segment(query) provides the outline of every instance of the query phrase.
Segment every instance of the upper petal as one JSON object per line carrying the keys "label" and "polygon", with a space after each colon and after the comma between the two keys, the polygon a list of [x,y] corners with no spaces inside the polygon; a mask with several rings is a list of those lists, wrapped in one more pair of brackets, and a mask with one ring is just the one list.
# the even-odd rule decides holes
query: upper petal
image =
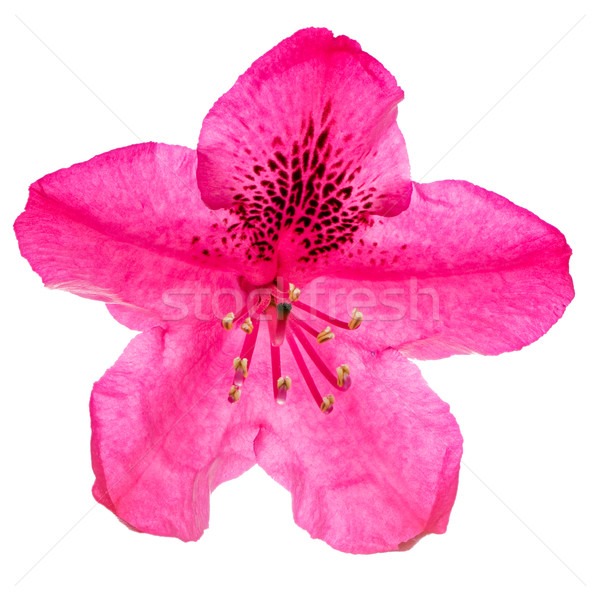
{"label": "upper petal", "polygon": [[153,534],[177,537],[185,541],[198,539],[209,524],[209,494],[221,483],[238,476],[256,463],[252,443],[258,430],[252,410],[256,405],[251,393],[247,401],[231,406],[226,399],[232,373],[231,360],[241,345],[242,332],[231,332],[226,336],[222,327],[198,326],[168,332],[157,326],[135,337],[118,361],[94,386],[90,406],[92,425],[92,461],[96,479],[93,490],[95,498],[135,530]]}
{"label": "upper petal", "polygon": [[444,533],[455,497],[462,446],[462,438],[455,420],[444,403],[429,389],[415,366],[391,350],[372,355],[366,352],[356,353],[349,347],[337,346],[351,364],[352,386],[348,392],[337,394],[333,413],[322,415],[307,396],[300,375],[291,369],[292,391],[286,407],[272,407],[255,441],[255,448],[258,464],[292,493],[295,521],[313,536],[322,539],[336,549],[354,553],[369,553],[409,548],[417,539],[428,533]]}
{"label": "upper petal", "polygon": [[256,61],[226,94],[219,99],[204,120],[198,143],[198,181],[204,201],[213,208],[231,207],[257,244],[255,255],[258,259],[276,255],[282,269],[302,258],[312,262],[325,250],[351,243],[356,231],[366,225],[368,215],[374,213],[397,214],[408,206],[411,191],[408,158],[403,138],[396,124],[397,104],[404,96],[394,77],[374,58],[362,51],[358,43],[343,36],[335,37],[326,29],[304,29],[288,38]]}
{"label": "upper petal", "polygon": [[245,268],[244,247],[235,247],[228,230],[228,216],[225,211],[209,211],[201,200],[196,181],[196,153],[183,147],[149,143],[121,148],[48,175],[31,185],[27,208],[16,221],[15,228],[21,251],[47,286],[67,290],[85,297],[125,306],[145,309],[149,322],[156,321],[165,313],[164,294],[170,290],[203,285],[214,278],[214,269],[229,271],[231,280]]}
{"label": "upper petal", "polygon": [[[355,342],[366,347],[395,347],[407,356],[424,359],[468,353],[495,354],[518,349],[538,339],[559,319],[575,294],[568,267],[571,251],[560,231],[526,210],[498,195],[464,181],[443,181],[429,184],[416,184],[409,209],[395,218],[380,220],[351,250],[340,257],[334,268],[342,275],[314,281],[303,293],[329,305],[328,311],[344,318],[357,305],[366,314],[361,329],[351,333]],[[323,289],[333,292],[323,296]]]}

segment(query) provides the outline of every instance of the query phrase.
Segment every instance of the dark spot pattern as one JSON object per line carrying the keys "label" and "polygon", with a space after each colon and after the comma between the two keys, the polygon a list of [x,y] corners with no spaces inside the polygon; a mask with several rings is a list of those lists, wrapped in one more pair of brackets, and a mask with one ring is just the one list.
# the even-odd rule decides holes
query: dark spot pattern
{"label": "dark spot pattern", "polygon": [[273,137],[270,149],[259,158],[253,149],[241,147],[235,157],[240,157],[240,164],[248,164],[248,156],[254,163],[248,173],[248,168],[233,164],[231,193],[234,204],[230,210],[232,221],[227,228],[230,238],[222,243],[238,249],[242,244],[248,260],[273,260],[283,239],[298,249],[298,261],[308,263],[318,260],[320,256],[334,250],[344,251],[345,247],[353,244],[359,229],[372,226],[371,209],[386,194],[378,194],[376,185],[377,175],[367,178],[362,173],[362,161],[377,151],[366,150],[361,153],[352,148],[352,158],[345,158],[348,146],[353,142],[352,133],[344,136],[342,145],[333,139],[332,132],[335,125],[329,100],[325,105],[321,115],[306,117],[297,137]]}

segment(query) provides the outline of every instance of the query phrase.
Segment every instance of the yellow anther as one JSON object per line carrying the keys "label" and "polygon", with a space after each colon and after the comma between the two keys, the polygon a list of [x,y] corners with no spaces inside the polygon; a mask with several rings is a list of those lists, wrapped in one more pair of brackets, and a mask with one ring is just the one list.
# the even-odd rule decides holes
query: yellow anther
{"label": "yellow anther", "polygon": [[284,388],[288,391],[291,387],[291,378],[288,376],[284,377],[280,377],[277,381],[277,388],[280,389]]}
{"label": "yellow anther", "polygon": [[349,329],[352,330],[358,328],[362,322],[363,318],[363,316],[362,312],[358,311],[358,309],[354,308],[352,312],[351,319],[348,325]]}
{"label": "yellow anther", "polygon": [[342,387],[344,384],[344,380],[346,375],[349,375],[349,367],[347,364],[343,364],[336,368],[337,378],[337,383],[338,387]]}
{"label": "yellow anther", "polygon": [[235,385],[232,385],[229,391],[229,398],[230,402],[238,402],[240,398],[241,394],[241,388]]}
{"label": "yellow anther", "polygon": [[243,323],[242,322],[241,329],[247,334],[251,334],[254,328],[252,321],[250,317],[247,317]]}
{"label": "yellow anther", "polygon": [[241,368],[243,372],[243,377],[246,378],[248,374],[248,367],[247,369],[248,362],[247,358],[241,359],[239,358],[241,357],[236,357],[233,361],[233,366],[236,372],[238,368]]}
{"label": "yellow anther", "polygon": [[331,327],[327,326],[325,329],[318,333],[317,337],[317,341],[319,344],[323,343],[332,339],[334,339],[335,335],[331,330]]}
{"label": "yellow anther", "polygon": [[334,396],[332,394],[328,394],[323,398],[323,402],[321,403],[320,410],[325,413],[331,412],[332,411],[335,400]]}
{"label": "yellow anther", "polygon": [[230,312],[222,319],[222,324],[225,330],[231,330],[233,326],[234,313]]}
{"label": "yellow anther", "polygon": [[291,282],[289,285],[289,299],[290,301],[294,301],[298,299],[302,291],[293,284]]}

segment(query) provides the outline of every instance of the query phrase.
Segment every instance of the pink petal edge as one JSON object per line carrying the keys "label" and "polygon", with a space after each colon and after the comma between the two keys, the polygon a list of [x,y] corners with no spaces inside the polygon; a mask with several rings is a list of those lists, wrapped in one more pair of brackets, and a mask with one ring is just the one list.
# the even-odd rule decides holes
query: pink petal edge
{"label": "pink petal edge", "polygon": [[313,136],[316,141],[326,128],[329,132],[327,140],[336,149],[350,150],[348,156],[363,159],[364,171],[371,176],[377,170],[380,190],[389,192],[389,197],[380,199],[380,211],[390,214],[404,210],[410,200],[410,179],[407,153],[403,138],[396,124],[397,104],[404,96],[395,79],[376,59],[362,51],[358,43],[344,36],[335,37],[328,29],[310,28],[301,30],[284,40],[253,63],[230,90],[217,101],[203,122],[198,145],[198,181],[204,201],[212,208],[231,207],[234,194],[231,189],[233,168],[241,174],[239,190],[243,191],[244,173],[252,175],[257,161],[266,168],[267,157],[279,150],[290,157],[294,140],[302,146],[302,138],[295,139],[299,132],[307,133],[310,121],[315,128]]}

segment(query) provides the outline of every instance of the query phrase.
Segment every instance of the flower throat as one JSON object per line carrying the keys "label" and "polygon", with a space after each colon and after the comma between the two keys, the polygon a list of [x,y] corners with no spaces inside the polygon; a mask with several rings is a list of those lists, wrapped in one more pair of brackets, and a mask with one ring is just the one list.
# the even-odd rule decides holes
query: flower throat
{"label": "flower throat", "polygon": [[[307,386],[319,409],[324,413],[331,413],[336,397],[331,393],[321,394],[301,349],[330,385],[343,392],[349,389],[351,382],[349,366],[345,363],[333,369],[325,363],[318,351],[318,346],[335,338],[334,328],[352,330],[359,327],[363,318],[363,314],[354,308],[349,323],[333,317],[299,301],[300,289],[290,283],[286,294],[279,283],[257,295],[256,299],[236,313],[230,312],[222,320],[222,326],[229,331],[238,325],[246,334],[240,354],[233,360],[234,376],[228,395],[229,402],[234,403],[240,400],[243,384],[248,376],[261,322],[266,320],[269,329],[273,396],[275,401],[280,405],[284,405],[293,382],[288,375],[283,375],[280,348],[286,340],[292,355]],[[320,331],[314,328],[301,317],[302,313],[315,316],[327,325]],[[309,338],[316,340],[316,347]]]}

